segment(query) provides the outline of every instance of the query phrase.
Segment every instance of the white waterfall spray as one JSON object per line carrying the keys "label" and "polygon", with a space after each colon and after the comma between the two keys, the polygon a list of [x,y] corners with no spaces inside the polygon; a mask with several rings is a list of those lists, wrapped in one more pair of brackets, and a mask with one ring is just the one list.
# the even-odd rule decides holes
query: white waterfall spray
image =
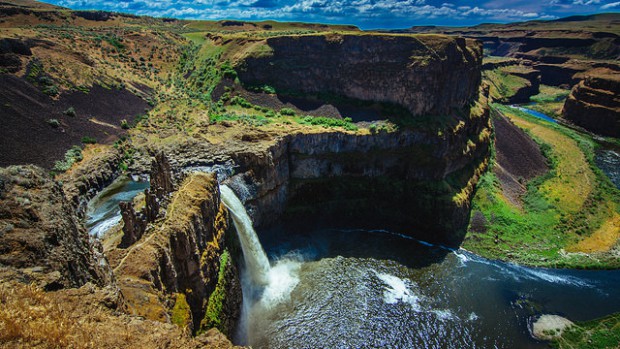
{"label": "white waterfall spray", "polygon": [[236,229],[238,233],[245,261],[246,267],[254,284],[263,286],[269,284],[270,263],[253,227],[251,219],[248,215],[242,203],[232,190],[226,185],[220,185],[221,199],[230,212]]}

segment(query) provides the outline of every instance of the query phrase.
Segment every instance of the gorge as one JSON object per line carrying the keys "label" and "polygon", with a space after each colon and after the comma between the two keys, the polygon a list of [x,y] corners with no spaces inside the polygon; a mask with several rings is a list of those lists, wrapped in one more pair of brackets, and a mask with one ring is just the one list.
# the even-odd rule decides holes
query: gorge
{"label": "gorge", "polygon": [[[524,63],[484,56],[489,43],[461,36],[360,31],[356,27],[282,22],[197,21],[144,17],[96,11],[72,11],[41,3],[16,4],[0,3],[0,54],[7,59],[0,66],[0,114],[5,122],[0,173],[0,346],[84,347],[229,348],[239,345],[270,348],[317,347],[543,348],[550,344],[534,336],[533,325],[543,314],[561,315],[579,323],[620,311],[616,291],[620,283],[618,270],[585,271],[559,268],[617,269],[620,192],[614,184],[615,138],[600,139],[562,122],[544,123],[502,103],[525,102],[535,93],[552,91],[537,70]],[[564,103],[566,119],[585,120],[592,107],[607,112],[587,120],[606,130],[613,129],[617,100],[607,98],[617,87],[614,68],[598,68],[550,101],[538,103],[544,107]],[[509,55],[524,54],[555,42],[532,38]],[[503,38],[494,52],[510,45]],[[599,48],[593,38],[583,47]],[[542,115],[555,122],[558,115]],[[23,129],[34,125],[26,138]]]}

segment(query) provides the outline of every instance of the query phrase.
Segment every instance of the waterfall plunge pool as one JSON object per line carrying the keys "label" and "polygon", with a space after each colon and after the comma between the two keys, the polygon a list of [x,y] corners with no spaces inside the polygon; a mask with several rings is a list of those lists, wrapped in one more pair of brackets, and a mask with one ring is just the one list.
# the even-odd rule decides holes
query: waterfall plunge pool
{"label": "waterfall plunge pool", "polygon": [[545,348],[547,344],[532,338],[529,330],[532,322],[541,314],[559,314],[574,321],[587,320],[620,311],[620,299],[616,295],[620,285],[620,271],[590,271],[531,268],[485,259],[463,250],[453,250],[384,231],[346,230],[292,231],[278,227],[260,232],[260,238],[271,261],[270,284],[248,295],[244,289],[244,318],[240,326],[239,342],[258,348]]}

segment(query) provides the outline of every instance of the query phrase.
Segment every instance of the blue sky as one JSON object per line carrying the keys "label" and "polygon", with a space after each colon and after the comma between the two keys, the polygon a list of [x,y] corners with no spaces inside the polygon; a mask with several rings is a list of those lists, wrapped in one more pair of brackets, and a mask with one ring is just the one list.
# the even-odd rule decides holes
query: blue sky
{"label": "blue sky", "polygon": [[298,21],[345,24],[353,24],[365,29],[380,28],[404,28],[416,25],[448,25],[457,26],[493,22],[502,23],[538,19],[552,19],[573,15],[620,11],[620,0],[331,0],[193,0],[44,0],[47,2],[74,9],[95,9],[161,17],[171,17],[189,19],[226,19]]}

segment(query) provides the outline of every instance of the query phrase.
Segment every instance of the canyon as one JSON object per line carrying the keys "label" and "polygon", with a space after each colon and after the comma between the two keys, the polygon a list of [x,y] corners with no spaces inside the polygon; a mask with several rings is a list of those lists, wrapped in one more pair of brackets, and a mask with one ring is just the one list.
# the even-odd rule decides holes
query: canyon
{"label": "canyon", "polygon": [[[338,238],[340,229],[362,232],[359,245],[385,240],[403,266],[376,263],[381,255],[361,253],[353,271],[378,285],[377,292],[402,291],[412,303],[417,289],[407,279],[407,270],[445,264],[451,270],[472,264],[485,275],[540,274],[521,267],[492,263],[458,248],[466,241],[486,232],[488,222],[478,210],[469,221],[477,189],[490,166],[516,205],[523,208],[527,182],[553,172],[542,147],[491,103],[521,103],[540,92],[542,85],[575,85],[563,107],[564,118],[594,132],[617,137],[617,69],[613,64],[545,58],[541,48],[571,46],[580,54],[605,59],[616,56],[614,37],[594,33],[575,40],[530,37],[520,40],[475,32],[430,34],[418,27],[410,30],[424,34],[363,32],[354,27],[275,22],[261,25],[248,22],[162,19],[103,12],[69,11],[49,5],[15,5],[10,1],[0,4],[0,52],[2,56],[0,98],[9,127],[1,128],[0,188],[0,318],[3,328],[0,341],[10,347],[29,345],[55,346],[229,348],[235,343],[248,344],[251,308],[263,295],[248,295],[248,275],[237,224],[242,210],[261,237],[270,237],[270,228],[287,232],[272,239],[283,242],[308,234],[321,242],[324,228]],[[115,184],[142,180],[146,189],[120,203],[118,221],[93,235],[85,226],[90,211]],[[348,261],[326,253],[325,260],[293,263],[301,278],[332,268],[340,273]],[[47,315],[72,327],[37,331],[22,319],[45,324]],[[550,271],[532,282],[572,280],[561,272]],[[456,316],[468,327],[477,320],[473,312]],[[507,57],[483,62],[484,50]],[[270,242],[269,258],[277,255],[278,243]],[[238,197],[242,207],[228,208],[232,196]],[[447,313],[424,311],[444,322]],[[366,237],[377,232],[388,235],[377,240]],[[600,316],[600,303],[587,315]],[[399,242],[412,250],[400,251]],[[585,69],[569,70],[580,63]],[[270,261],[277,270],[280,260]],[[613,279],[605,287],[617,287]]]}

